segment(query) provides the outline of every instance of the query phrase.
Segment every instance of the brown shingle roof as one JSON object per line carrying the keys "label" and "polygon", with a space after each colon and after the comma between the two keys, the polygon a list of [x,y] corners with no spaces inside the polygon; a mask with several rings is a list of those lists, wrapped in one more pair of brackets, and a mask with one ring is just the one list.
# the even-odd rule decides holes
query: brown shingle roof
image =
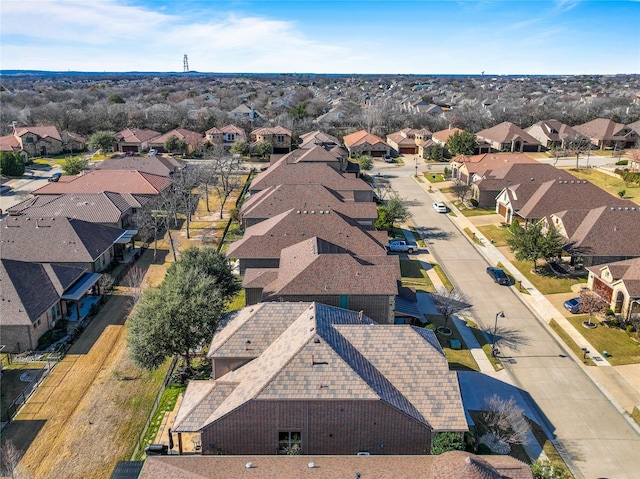
{"label": "brown shingle roof", "polygon": [[116,137],[119,142],[130,143],[140,143],[145,142],[161,135],[161,133],[153,130],[147,129],[137,129],[135,128],[131,129],[127,128],[122,130],[116,134]]}
{"label": "brown shingle roof", "polygon": [[621,130],[625,128],[624,124],[614,122],[610,119],[599,118],[583,124],[574,126],[573,128],[580,133],[588,137],[593,139],[606,140],[614,138],[618,133]]}
{"label": "brown shingle roof", "polygon": [[539,141],[530,135],[525,131],[514,124],[509,122],[504,122],[500,124],[488,129],[483,130],[477,133],[477,137],[501,143],[514,140],[520,138],[527,143],[539,145]]}
{"label": "brown shingle roof", "polygon": [[61,142],[63,142],[59,132],[55,126],[24,126],[22,127],[16,127],[15,132],[16,136],[20,137],[28,133],[32,133],[42,138],[52,138]]}
{"label": "brown shingle roof", "polygon": [[149,142],[155,145],[163,145],[169,138],[174,137],[178,139],[178,140],[183,139],[190,144],[198,144],[203,139],[203,135],[197,132],[196,132],[182,128],[177,128],[179,129],[174,129],[160,136],[154,138]]}
{"label": "brown shingle roof", "polygon": [[124,193],[148,195],[157,195],[171,184],[171,178],[132,170],[92,170],[85,174],[74,177],[69,177],[71,181],[52,182],[38,189],[34,190],[33,194],[37,195],[46,194],[96,194],[108,191],[119,193]]}
{"label": "brown shingle roof", "polygon": [[155,175],[168,177],[176,171],[180,169],[184,166],[183,162],[172,157],[161,155],[155,155],[151,156],[140,156],[122,157],[107,159],[97,163],[92,167],[96,170],[134,170],[143,173],[147,173]]}

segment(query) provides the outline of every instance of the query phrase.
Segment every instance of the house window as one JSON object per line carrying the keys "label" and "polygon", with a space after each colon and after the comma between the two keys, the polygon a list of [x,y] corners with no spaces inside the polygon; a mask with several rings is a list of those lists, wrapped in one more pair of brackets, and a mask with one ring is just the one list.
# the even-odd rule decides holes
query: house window
{"label": "house window", "polygon": [[25,140],[26,143],[34,143],[34,138],[32,137],[26,137]]}
{"label": "house window", "polygon": [[285,140],[285,136],[283,135],[277,135],[276,137],[276,141],[279,143],[283,143]]}
{"label": "house window", "polygon": [[301,450],[301,434],[299,431],[287,432],[282,431],[279,432],[278,453],[281,454],[295,455],[300,454]]}

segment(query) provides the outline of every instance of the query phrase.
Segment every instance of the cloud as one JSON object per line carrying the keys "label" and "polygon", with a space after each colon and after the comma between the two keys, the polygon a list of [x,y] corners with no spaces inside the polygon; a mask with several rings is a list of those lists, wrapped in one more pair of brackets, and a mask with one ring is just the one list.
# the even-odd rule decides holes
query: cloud
{"label": "cloud", "polygon": [[555,0],[555,11],[563,13],[571,10],[580,4],[583,0]]}

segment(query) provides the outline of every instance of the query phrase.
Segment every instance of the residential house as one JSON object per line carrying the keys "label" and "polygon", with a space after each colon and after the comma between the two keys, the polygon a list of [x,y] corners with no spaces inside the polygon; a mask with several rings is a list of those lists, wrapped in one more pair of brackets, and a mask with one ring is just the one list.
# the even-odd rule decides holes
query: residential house
{"label": "residential house", "polygon": [[394,150],[400,154],[410,154],[414,155],[419,153],[419,144],[421,144],[423,148],[423,156],[424,154],[424,144],[430,140],[432,133],[427,129],[417,129],[405,128],[401,130],[387,135],[387,142]]}
{"label": "residential house", "polygon": [[201,150],[203,139],[203,135],[197,132],[196,132],[182,128],[174,129],[164,134],[151,139],[148,142],[149,147],[163,153],[166,153],[165,144],[168,139],[172,137],[176,138],[178,140],[184,140],[187,144],[188,148],[186,154],[192,154]]}
{"label": "residential house", "polygon": [[209,142],[212,145],[220,145],[224,147],[224,149],[228,151],[235,142],[240,141],[247,141],[247,137],[245,131],[241,128],[234,125],[227,125],[220,128],[213,127],[205,132],[205,141]]}
{"label": "residential house", "polygon": [[160,137],[162,133],[148,129],[126,128],[116,134],[117,146],[117,150],[121,152],[128,152],[137,153],[151,149],[149,142],[155,138]]}
{"label": "residential house", "polygon": [[299,479],[334,479],[338,477],[374,477],[378,479],[401,479],[418,477],[422,479],[534,479],[530,466],[510,456],[488,455],[479,456],[463,451],[449,451],[436,456],[421,455],[371,456],[354,454],[341,456],[331,455],[287,455],[273,456],[257,455],[227,456],[221,455],[188,457],[172,455],[162,456],[148,456],[144,464],[140,464],[141,472],[138,479],[174,479],[178,474],[181,479],[235,479],[241,474],[245,474],[249,463],[250,473],[257,479],[267,479],[278,477],[286,470],[290,475]]}
{"label": "residential house", "polygon": [[[325,209],[290,209],[247,228],[243,238],[232,243],[225,254],[229,258],[239,259],[239,271],[242,276],[247,268],[278,268],[280,264],[280,256],[283,249],[313,237],[320,237],[333,243],[355,256],[365,256],[386,255],[387,232],[362,228],[358,222],[334,210]],[[352,205],[363,205],[363,203],[352,203]]]}
{"label": "residential house", "polygon": [[150,156],[126,156],[109,158],[92,165],[92,170],[131,170],[154,175],[167,177],[171,177],[185,166],[184,162],[171,156],[167,156],[159,154]]}
{"label": "residential house", "polygon": [[470,156],[464,155],[459,155],[455,157],[450,161],[449,166],[453,178],[466,185],[470,185],[474,179],[482,176],[486,171],[500,168],[514,164],[538,164],[538,162],[529,156],[524,154],[514,153],[504,153],[500,154],[492,153],[487,153],[483,154]]}
{"label": "residential house", "polygon": [[578,206],[582,209],[598,208],[604,205],[625,206],[632,202],[617,198],[586,180],[555,179],[539,184],[535,183],[531,184],[526,180],[520,184],[507,186],[500,193],[496,199],[496,211],[509,223],[516,218],[527,223],[539,220],[549,215],[567,210],[573,206]]}
{"label": "residential house", "polygon": [[345,201],[368,202],[373,202],[373,191],[370,185],[361,179],[352,177],[344,173],[340,173],[330,166],[322,162],[309,162],[287,163],[285,158],[282,158],[266,170],[256,175],[249,188],[250,195],[271,187],[287,184],[296,184],[305,185],[320,184],[335,192]]}
{"label": "residential house", "polygon": [[0,333],[5,353],[17,353],[35,349],[41,336],[55,326],[57,321],[65,317],[69,309],[85,294],[95,286],[101,275],[89,273],[85,268],[53,264],[18,261],[2,258],[0,262],[0,298]]}
{"label": "residential house", "polygon": [[514,124],[509,122],[504,122],[491,128],[480,131],[476,135],[477,141],[487,143],[494,151],[501,152],[537,152],[541,150],[542,146],[538,140]]}
{"label": "residential house", "polygon": [[246,269],[243,281],[246,305],[274,301],[318,301],[331,305],[357,311],[361,311],[379,323],[393,324],[395,316],[395,299],[398,294],[400,278],[399,260],[397,256],[377,255],[356,257],[344,248],[318,237],[313,237],[281,250],[279,269]]}
{"label": "residential house", "polygon": [[[619,261],[640,257],[640,241],[638,241],[640,226],[640,207],[633,202],[621,200],[616,202],[602,203],[591,205],[582,198],[578,198],[569,204],[581,208],[576,210],[570,209],[558,210],[545,216],[545,227],[553,224],[556,228],[567,240],[564,250],[572,256],[571,264],[580,263],[586,266],[590,266]],[[610,196],[610,200],[615,197]]]}
{"label": "residential house", "polygon": [[618,149],[633,148],[636,144],[640,136],[634,129],[621,123],[617,123],[609,119],[599,118],[572,128],[591,140],[591,143],[600,149],[611,148]]}
{"label": "residential house", "polygon": [[75,152],[82,151],[86,150],[86,145],[87,141],[85,137],[72,132],[66,131],[61,132],[61,139],[62,137],[64,151],[69,152]]}
{"label": "residential house", "polygon": [[391,153],[391,146],[375,135],[374,135],[363,130],[347,135],[343,138],[343,142],[349,153],[353,157],[363,156],[382,157]]}
{"label": "residential house", "polygon": [[105,192],[96,194],[37,195],[18,204],[8,209],[7,213],[12,216],[27,216],[32,218],[57,217],[72,218],[116,228],[126,229],[131,228],[133,215],[151,200],[150,196]]}
{"label": "residential house", "polygon": [[292,141],[292,131],[277,125],[276,127],[267,127],[256,129],[251,132],[251,146],[255,146],[259,143],[265,142],[271,145],[271,152],[275,154],[287,153],[291,151]]}
{"label": "residential house", "polygon": [[[471,175],[471,181],[472,197],[478,201],[478,206],[485,208],[496,208],[496,198],[503,189],[511,185],[519,185],[527,181],[529,189],[534,185],[539,186],[549,180],[578,180],[565,170],[558,169],[550,165],[536,162],[530,163],[510,163],[506,165],[489,166],[484,170],[479,170]],[[464,168],[473,164],[464,164]],[[476,162],[473,166],[479,166]]]}
{"label": "residential house", "polygon": [[419,100],[407,101],[402,104],[403,109],[410,113],[417,114],[421,113],[426,114],[433,116],[438,116],[443,114],[445,110],[441,106],[433,104],[421,99],[417,99]]}
{"label": "residential house", "polygon": [[[433,332],[407,325],[376,325],[364,314],[312,302],[298,317],[284,324],[282,309],[291,303],[277,303],[273,305],[255,305],[234,314],[222,330],[215,335],[208,353],[214,363],[237,359],[246,363],[214,380],[190,382],[172,428],[179,441],[184,433],[200,433],[203,455],[285,454],[293,449],[304,455],[336,455],[366,452],[372,455],[424,455],[430,452],[432,435],[438,432],[462,432],[468,429],[456,374],[450,370],[445,356]],[[266,324],[274,325],[281,333],[273,340]],[[293,308],[299,312],[301,305],[293,303]]]}
{"label": "residential house", "polygon": [[619,315],[626,321],[640,321],[640,257],[627,260],[611,262],[589,267],[588,287],[604,299],[615,314]]}
{"label": "residential house", "polygon": [[355,177],[359,174],[360,169],[358,163],[347,161],[347,156],[343,155],[339,148],[328,149],[320,145],[316,145],[309,148],[297,149],[284,155],[271,155],[270,163],[273,165],[281,159],[285,157],[287,163],[324,163],[330,166],[340,173],[347,173]]}
{"label": "residential house", "polygon": [[12,134],[0,138],[0,151],[23,152],[28,156],[45,156],[61,154],[65,151],[65,146],[63,139],[58,130],[55,126],[16,126],[14,123]]}
{"label": "residential house", "polygon": [[524,130],[539,142],[545,148],[551,149],[556,148],[565,148],[568,139],[570,141],[573,139],[578,138],[581,134],[569,126],[555,119],[540,121]]}
{"label": "residential house", "polygon": [[92,194],[102,193],[106,191],[123,194],[156,195],[168,188],[172,181],[170,177],[146,173],[135,170],[122,170],[94,169],[82,175],[69,177],[62,176],[59,182],[50,182],[44,186],[33,191],[34,195]]}
{"label": "residential house", "polygon": [[244,201],[240,211],[240,221],[244,228],[254,225],[291,209],[306,211],[312,214],[331,209],[354,220],[362,227],[371,227],[378,217],[377,206],[374,202],[358,202],[351,200],[346,200],[338,193],[320,184],[284,184],[267,188],[253,195]]}
{"label": "residential house", "polygon": [[[448,158],[452,155],[446,149],[446,144],[450,136],[457,132],[465,131],[456,127],[452,128],[450,127],[447,129],[438,131],[432,134],[431,140],[437,145],[443,148],[443,150]],[[490,145],[484,142],[477,142],[476,146],[474,150],[474,155],[479,155],[485,153],[489,153],[491,149]],[[423,149],[423,153],[420,155],[424,158],[428,158],[428,152]]]}
{"label": "residential house", "polygon": [[336,105],[338,106],[333,107],[327,112],[322,114],[313,120],[313,122],[322,126],[329,126],[344,121],[344,119],[349,117],[350,114],[349,107],[343,104]]}
{"label": "residential house", "polygon": [[63,217],[53,218],[34,218],[27,216],[9,216],[0,223],[0,258],[33,263],[54,263],[84,268],[90,272],[101,272],[108,268],[122,252],[122,247],[132,239],[123,229]]}
{"label": "residential house", "polygon": [[253,122],[262,118],[262,115],[258,111],[254,109],[253,105],[249,106],[245,104],[241,104],[229,112],[229,116],[232,120],[237,121]]}
{"label": "residential house", "polygon": [[337,146],[340,147],[342,143],[335,137],[319,130],[314,131],[310,132],[300,135],[299,140],[299,148],[304,149],[311,148],[318,145],[323,147],[327,149],[331,149]]}

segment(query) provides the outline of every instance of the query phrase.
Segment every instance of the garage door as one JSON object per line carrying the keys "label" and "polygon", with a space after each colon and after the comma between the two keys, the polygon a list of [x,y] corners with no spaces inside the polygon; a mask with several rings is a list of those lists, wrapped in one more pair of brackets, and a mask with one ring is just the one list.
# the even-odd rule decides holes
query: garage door
{"label": "garage door", "polygon": [[134,145],[130,145],[132,146],[122,146],[122,151],[125,152],[132,152],[137,153],[138,151],[138,147]]}
{"label": "garage door", "polygon": [[376,157],[381,157],[387,152],[383,151],[372,151],[371,154],[371,156]]}
{"label": "garage door", "polygon": [[499,213],[501,216],[506,217],[507,210],[506,205],[502,204],[499,204]]}
{"label": "garage door", "polygon": [[414,147],[401,147],[398,151],[402,154],[416,154],[416,148]]}

